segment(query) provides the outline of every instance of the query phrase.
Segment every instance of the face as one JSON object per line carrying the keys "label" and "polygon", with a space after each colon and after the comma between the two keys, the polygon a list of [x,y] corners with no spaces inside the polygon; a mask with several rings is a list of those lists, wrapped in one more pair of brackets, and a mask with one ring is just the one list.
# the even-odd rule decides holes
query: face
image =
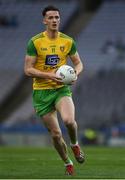
{"label": "face", "polygon": [[47,27],[48,30],[57,31],[58,31],[60,22],[60,16],[58,11],[50,11],[46,12],[46,14],[44,18],[43,22]]}

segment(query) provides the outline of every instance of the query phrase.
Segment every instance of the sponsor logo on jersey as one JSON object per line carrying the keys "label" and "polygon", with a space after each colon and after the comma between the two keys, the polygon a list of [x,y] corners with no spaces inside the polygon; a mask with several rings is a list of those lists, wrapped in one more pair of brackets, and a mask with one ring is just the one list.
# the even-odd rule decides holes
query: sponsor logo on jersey
{"label": "sponsor logo on jersey", "polygon": [[58,55],[46,55],[45,65],[47,65],[54,66],[58,64],[60,59],[59,59]]}

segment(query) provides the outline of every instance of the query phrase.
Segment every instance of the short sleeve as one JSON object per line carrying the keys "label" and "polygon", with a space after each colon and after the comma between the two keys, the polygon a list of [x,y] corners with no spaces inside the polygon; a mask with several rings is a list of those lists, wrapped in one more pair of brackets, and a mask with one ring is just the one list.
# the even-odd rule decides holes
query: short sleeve
{"label": "short sleeve", "polygon": [[32,40],[29,40],[27,47],[27,55],[32,56],[37,56],[37,52],[33,42]]}
{"label": "short sleeve", "polygon": [[76,52],[77,51],[75,42],[76,41],[72,40],[72,45],[70,50],[69,55],[74,55]]}

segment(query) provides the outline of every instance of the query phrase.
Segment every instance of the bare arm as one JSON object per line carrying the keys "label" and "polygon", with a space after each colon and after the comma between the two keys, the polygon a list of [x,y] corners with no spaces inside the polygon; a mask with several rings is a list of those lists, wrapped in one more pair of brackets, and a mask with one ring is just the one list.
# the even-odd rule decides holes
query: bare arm
{"label": "bare arm", "polygon": [[24,71],[27,76],[34,77],[42,78],[46,79],[50,79],[55,81],[60,82],[60,78],[56,76],[57,75],[53,72],[49,73],[51,72],[43,72],[35,68],[34,68],[36,61],[36,57],[31,56],[27,55],[26,54],[25,60]]}
{"label": "bare arm", "polygon": [[77,77],[83,70],[83,63],[82,63],[78,53],[77,51],[75,55],[71,55],[70,58],[73,63],[74,67],[74,68],[76,71]]}

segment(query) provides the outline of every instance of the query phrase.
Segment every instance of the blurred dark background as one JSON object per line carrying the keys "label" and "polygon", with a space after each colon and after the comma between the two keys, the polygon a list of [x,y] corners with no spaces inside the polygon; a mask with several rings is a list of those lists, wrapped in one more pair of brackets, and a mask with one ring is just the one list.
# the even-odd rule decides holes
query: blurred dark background
{"label": "blurred dark background", "polygon": [[[72,87],[74,100],[76,108],[76,119],[79,125],[79,142],[82,144],[101,145],[114,146],[125,146],[125,73],[125,0],[64,0],[60,1],[56,0],[0,0],[0,146],[13,145],[20,146],[24,145],[31,146],[47,146],[51,145],[48,133],[41,123],[39,118],[35,114],[32,105],[32,80],[24,75],[23,66],[27,43],[30,38],[44,29],[42,22],[41,10],[46,6],[50,4],[57,6],[61,12],[61,22],[60,31],[64,32],[75,39],[78,50],[85,67],[83,73],[76,84]],[[60,125],[67,141],[69,140],[64,126],[59,116]]]}

